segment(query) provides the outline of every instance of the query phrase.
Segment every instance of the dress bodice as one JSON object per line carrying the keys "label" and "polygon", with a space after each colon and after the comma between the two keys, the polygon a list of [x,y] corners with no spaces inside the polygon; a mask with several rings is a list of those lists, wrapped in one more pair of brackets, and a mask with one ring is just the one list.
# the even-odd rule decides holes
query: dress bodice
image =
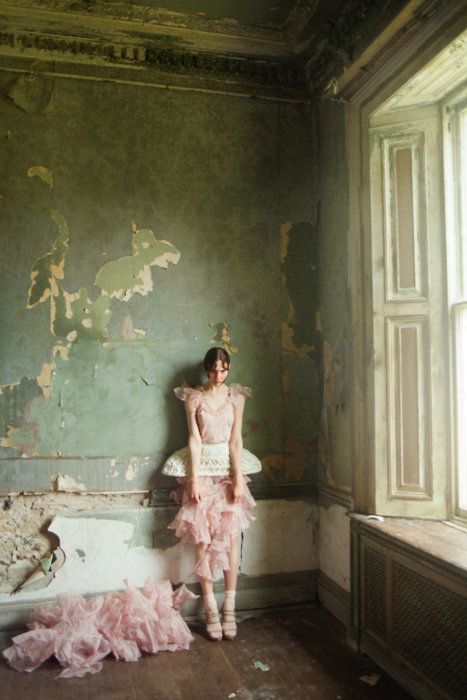
{"label": "dress bodice", "polygon": [[204,390],[185,387],[177,387],[174,391],[177,397],[182,400],[187,402],[188,411],[194,411],[203,444],[204,443],[212,444],[229,442],[235,418],[235,411],[239,396],[242,395],[247,397],[251,397],[251,389],[242,386],[238,384],[231,384],[228,388],[228,394],[224,403],[219,407],[215,409],[209,406],[206,400],[206,394]]}

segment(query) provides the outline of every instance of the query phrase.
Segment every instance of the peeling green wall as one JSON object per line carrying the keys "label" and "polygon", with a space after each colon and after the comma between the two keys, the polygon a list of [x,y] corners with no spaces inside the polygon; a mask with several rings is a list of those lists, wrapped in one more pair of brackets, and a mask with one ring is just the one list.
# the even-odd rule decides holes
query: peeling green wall
{"label": "peeling green wall", "polygon": [[[247,407],[244,430],[245,445],[266,460],[263,479],[279,481],[315,480],[320,402],[319,377],[321,358],[316,323],[319,288],[318,240],[314,171],[314,130],[312,109],[303,105],[198,93],[164,91],[148,87],[60,77],[52,79],[2,72],[0,90],[11,97],[0,102],[1,172],[0,200],[2,257],[1,292],[1,490],[38,488],[54,474],[65,472],[88,487],[110,490],[158,485],[157,470],[164,455],[184,444],[186,435],[184,411],[171,389],[183,381],[194,385],[200,380],[199,361],[214,341],[233,349],[231,380],[253,386],[255,398]],[[289,247],[282,262],[284,226],[288,227]]]}
{"label": "peeling green wall", "polygon": [[349,489],[352,481],[351,448],[350,360],[351,326],[348,259],[348,181],[346,139],[346,104],[342,102],[322,101],[319,107],[319,150],[320,186],[319,199],[321,238],[320,261],[321,282],[320,286],[323,365],[320,456],[326,482],[332,485]]}

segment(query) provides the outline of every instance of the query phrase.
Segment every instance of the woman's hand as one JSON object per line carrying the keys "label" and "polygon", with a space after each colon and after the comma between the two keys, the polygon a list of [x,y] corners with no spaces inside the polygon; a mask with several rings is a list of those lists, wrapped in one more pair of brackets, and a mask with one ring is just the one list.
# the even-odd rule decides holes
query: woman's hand
{"label": "woman's hand", "polygon": [[244,490],[245,484],[243,474],[239,474],[232,477],[232,489],[231,493],[232,503],[239,503],[241,498],[244,494]]}
{"label": "woman's hand", "polygon": [[201,499],[199,483],[197,477],[188,479],[187,490],[188,498],[195,502],[199,502]]}

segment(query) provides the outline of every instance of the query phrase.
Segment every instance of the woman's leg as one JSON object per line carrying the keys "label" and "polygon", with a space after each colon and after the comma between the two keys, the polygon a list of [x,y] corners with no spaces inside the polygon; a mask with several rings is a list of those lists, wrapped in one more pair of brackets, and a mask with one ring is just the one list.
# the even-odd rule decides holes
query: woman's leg
{"label": "woman's leg", "polygon": [[232,640],[236,637],[237,631],[235,616],[235,599],[239,565],[239,537],[231,539],[231,546],[228,555],[230,569],[224,572],[225,593],[223,607],[222,606],[223,618],[222,627],[224,639]]}
{"label": "woman's leg", "polygon": [[[200,584],[202,590],[205,608],[206,626],[206,631],[208,636],[211,640],[218,641],[222,639],[222,628],[216,600],[213,591],[213,581],[198,576]],[[207,545],[205,544],[198,544],[196,547],[196,555],[197,561],[204,555]]]}

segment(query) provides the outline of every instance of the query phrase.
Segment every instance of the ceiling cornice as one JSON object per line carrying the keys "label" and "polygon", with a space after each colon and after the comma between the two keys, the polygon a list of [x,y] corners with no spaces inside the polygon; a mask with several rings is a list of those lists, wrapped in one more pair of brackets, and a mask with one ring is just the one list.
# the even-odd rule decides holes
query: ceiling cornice
{"label": "ceiling cornice", "polygon": [[[255,27],[234,22],[202,20],[198,17],[147,8],[124,5],[120,2],[92,3],[93,13],[80,11],[70,12],[69,8],[77,5],[65,0],[15,0],[0,3],[0,55],[11,58],[51,61],[62,63],[89,64],[99,67],[148,69],[158,73],[158,82],[174,84],[175,77],[180,75],[183,82],[209,83],[210,88],[283,99],[304,100],[307,96],[300,62],[282,38],[284,34],[279,28]],[[307,3],[311,12],[313,3]]]}

